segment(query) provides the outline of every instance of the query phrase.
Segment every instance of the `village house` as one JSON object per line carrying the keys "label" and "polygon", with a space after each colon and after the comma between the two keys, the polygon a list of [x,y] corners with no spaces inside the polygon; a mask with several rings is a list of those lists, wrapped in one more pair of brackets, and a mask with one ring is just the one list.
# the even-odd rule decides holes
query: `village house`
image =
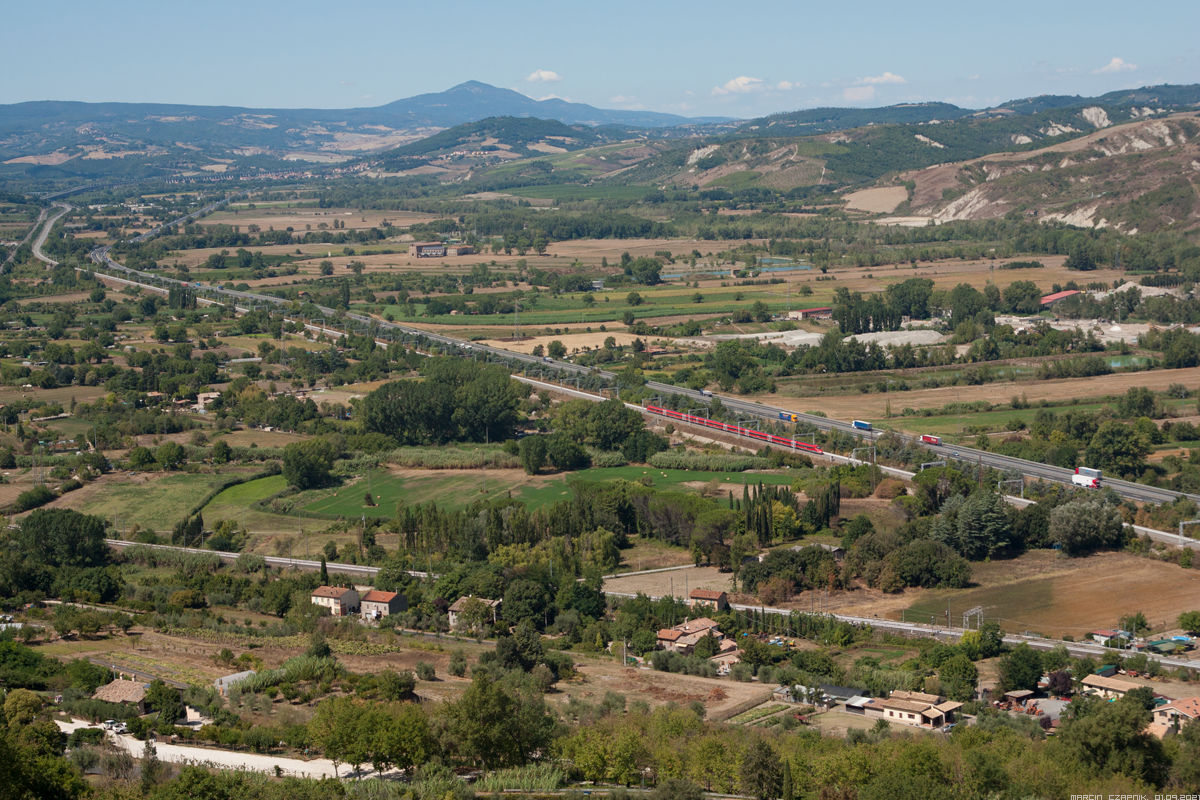
{"label": "village house", "polygon": [[491,620],[494,624],[498,617],[498,610],[501,604],[502,600],[492,600],[485,598],[476,598],[472,595],[461,597],[448,609],[449,624],[452,629],[459,627],[460,615],[470,600],[474,599],[479,601],[489,608],[491,613]]}
{"label": "village house", "polygon": [[345,616],[358,612],[360,599],[357,591],[351,588],[341,587],[322,586],[314,590],[311,596],[312,603],[329,609],[331,616]]}
{"label": "village house", "polygon": [[1130,691],[1139,688],[1139,684],[1132,683],[1115,678],[1096,675],[1088,675],[1081,680],[1082,686],[1103,698],[1120,698]]}
{"label": "village house", "polygon": [[845,549],[839,546],[819,543],[812,543],[803,545],[795,545],[789,549],[795,552],[798,552],[809,547],[817,547],[830,553],[837,563],[841,563],[845,556]]}
{"label": "village house", "polygon": [[682,632],[672,629],[660,629],[657,634],[657,646],[665,650],[675,650],[678,640],[683,636]]}
{"label": "village house", "polygon": [[697,605],[712,605],[716,611],[726,610],[729,606],[727,592],[718,590],[695,589],[690,592],[688,600],[688,604],[693,607]]}
{"label": "village house", "polygon": [[659,646],[667,650],[671,650],[685,654],[693,653],[696,644],[709,633],[719,642],[718,654],[729,652],[736,649],[736,643],[724,644],[725,636],[717,627],[717,623],[709,618],[698,618],[678,625],[671,629],[660,630],[657,637]]}
{"label": "village house", "polygon": [[1174,735],[1186,724],[1200,716],[1200,697],[1192,697],[1173,701],[1168,704],[1154,709],[1152,721],[1145,731],[1159,738],[1164,738],[1168,735]]}
{"label": "village house", "polygon": [[219,392],[204,392],[197,394],[197,402],[192,407],[194,411],[204,412],[210,404],[219,399],[221,395]]}
{"label": "village house", "polygon": [[384,617],[403,612],[407,607],[406,596],[398,593],[372,590],[364,594],[360,600],[362,619],[378,621]]}
{"label": "village house", "polygon": [[145,698],[148,685],[136,680],[124,680],[120,678],[98,688],[93,695],[94,699],[110,703],[117,703],[130,704],[137,707],[139,715],[146,713]]}
{"label": "village house", "polygon": [[952,701],[947,701],[941,696],[916,692],[900,691],[892,691],[889,697],[875,699],[864,705],[865,716],[885,719],[889,722],[924,728],[939,728],[954,721],[956,712],[963,704]]}

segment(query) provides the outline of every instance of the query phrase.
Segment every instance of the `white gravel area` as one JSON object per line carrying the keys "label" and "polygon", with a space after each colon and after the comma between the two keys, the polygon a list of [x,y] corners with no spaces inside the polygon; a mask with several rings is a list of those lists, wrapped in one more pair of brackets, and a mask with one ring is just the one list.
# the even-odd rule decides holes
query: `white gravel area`
{"label": "white gravel area", "polygon": [[[756,339],[764,342],[769,341],[785,347],[794,347],[802,345],[817,346],[825,334],[798,330],[784,332],[770,332],[755,334],[735,334],[685,338],[677,339],[676,341],[704,347],[713,347],[716,342],[739,339]],[[850,335],[845,338],[866,342],[875,342],[883,346],[907,344],[918,345],[927,345],[940,344],[948,338],[934,330],[901,330]]]}

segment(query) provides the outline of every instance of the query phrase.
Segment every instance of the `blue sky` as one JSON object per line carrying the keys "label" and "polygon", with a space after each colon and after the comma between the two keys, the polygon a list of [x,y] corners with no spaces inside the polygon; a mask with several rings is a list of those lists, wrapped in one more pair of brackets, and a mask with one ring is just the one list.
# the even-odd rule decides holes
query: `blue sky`
{"label": "blue sky", "polygon": [[657,0],[590,2],[377,2],[349,0],[338,2],[106,2],[64,0],[48,4],[25,1],[6,6],[5,79],[0,82],[0,103],[42,100],[156,102],[282,108],[334,108],[372,106],[474,80],[515,89],[537,99],[552,96],[609,108],[634,108],[683,114],[747,117],[824,105],[874,106],[936,100],[977,108],[1036,94],[1094,94],[1144,85],[1200,82],[1200,2],[1045,2],[725,2]]}

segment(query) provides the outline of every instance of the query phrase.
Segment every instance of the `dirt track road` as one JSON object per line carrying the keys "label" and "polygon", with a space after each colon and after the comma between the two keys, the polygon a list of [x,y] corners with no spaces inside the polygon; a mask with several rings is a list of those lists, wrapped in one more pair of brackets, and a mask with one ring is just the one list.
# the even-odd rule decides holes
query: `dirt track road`
{"label": "dirt track road", "polygon": [[[271,774],[279,767],[283,774],[298,777],[318,778],[335,776],[334,764],[326,759],[304,760],[266,755],[170,744],[159,742],[156,746],[157,757],[162,761],[179,764],[213,765],[220,768],[241,769]],[[119,735],[108,733],[107,740],[125,749],[136,759],[141,759],[145,744],[129,735]],[[62,731],[69,733],[79,728],[98,727],[79,720],[68,723],[60,721],[56,723]],[[357,777],[370,777],[376,775],[368,764]],[[350,767],[339,767],[339,777],[348,777],[352,774]]]}

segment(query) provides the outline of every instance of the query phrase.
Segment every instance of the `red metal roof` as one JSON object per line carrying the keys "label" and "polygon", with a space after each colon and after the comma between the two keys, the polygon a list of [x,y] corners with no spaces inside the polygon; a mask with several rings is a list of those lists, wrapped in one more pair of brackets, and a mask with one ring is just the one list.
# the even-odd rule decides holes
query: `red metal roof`
{"label": "red metal roof", "polygon": [[1077,290],[1068,290],[1055,293],[1042,297],[1041,304],[1044,305],[1081,293]]}

